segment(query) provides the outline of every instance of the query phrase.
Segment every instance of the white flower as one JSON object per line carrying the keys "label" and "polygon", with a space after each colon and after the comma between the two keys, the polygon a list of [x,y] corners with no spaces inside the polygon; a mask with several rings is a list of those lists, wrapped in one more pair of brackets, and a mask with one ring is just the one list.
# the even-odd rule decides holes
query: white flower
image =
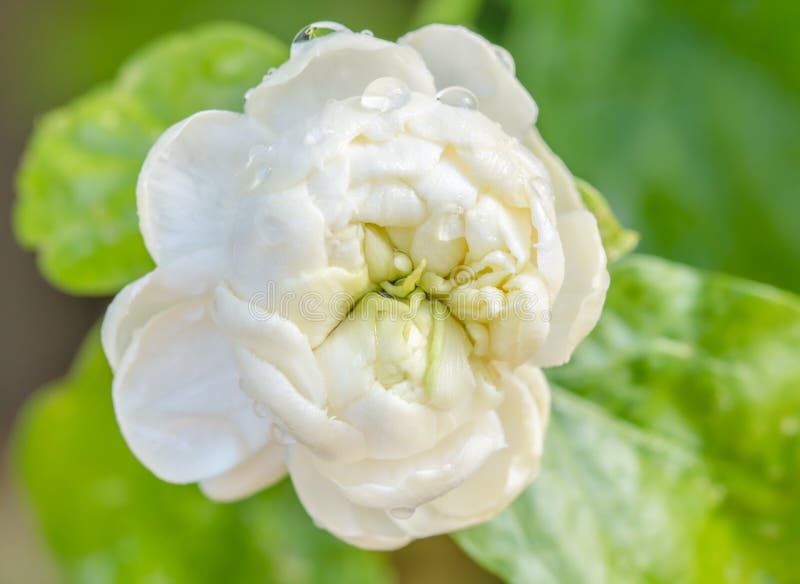
{"label": "white flower", "polygon": [[[349,542],[365,548],[395,549],[416,538],[461,528],[493,517],[533,480],[541,457],[549,404],[548,385],[538,368],[563,363],[598,320],[608,283],[605,258],[595,219],[582,205],[573,178],[535,132],[536,104],[515,77],[509,55],[465,28],[434,25],[408,34],[396,44],[323,23],[293,46],[291,59],[247,94],[245,113],[203,111],[170,128],[151,150],[140,176],[137,196],[141,230],[157,269],[124,289],[110,306],[103,327],[103,344],[115,373],[113,396],[120,427],[133,452],[158,477],[176,483],[198,483],[211,499],[234,500],[269,486],[288,472],[304,505],[317,524]],[[326,27],[334,33],[313,38]]]}

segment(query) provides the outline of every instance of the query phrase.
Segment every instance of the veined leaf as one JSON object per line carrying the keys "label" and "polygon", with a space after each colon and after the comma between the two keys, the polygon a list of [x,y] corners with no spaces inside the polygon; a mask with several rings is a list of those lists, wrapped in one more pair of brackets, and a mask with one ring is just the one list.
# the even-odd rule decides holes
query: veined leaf
{"label": "veined leaf", "polygon": [[241,25],[219,24],[203,27],[156,42],[133,57],[110,86],[96,90],[66,106],[44,116],[37,125],[20,168],[17,182],[18,196],[14,220],[16,235],[23,246],[38,251],[41,270],[53,285],[70,293],[94,295],[111,294],[154,267],[140,236],[136,212],[135,189],[138,172],[151,145],[167,127],[202,109],[242,110],[244,91],[258,83],[269,68],[278,65],[288,56],[286,47],[266,34]]}
{"label": "veined leaf", "polygon": [[456,540],[480,563],[513,582],[625,583],[630,582],[696,583],[794,582],[800,571],[800,559],[796,552],[800,539],[800,298],[766,286],[697,271],[653,258],[634,256],[615,265],[606,308],[598,327],[566,366],[547,371],[555,386],[553,422],[546,439],[544,465],[540,478],[497,520],[456,535]]}

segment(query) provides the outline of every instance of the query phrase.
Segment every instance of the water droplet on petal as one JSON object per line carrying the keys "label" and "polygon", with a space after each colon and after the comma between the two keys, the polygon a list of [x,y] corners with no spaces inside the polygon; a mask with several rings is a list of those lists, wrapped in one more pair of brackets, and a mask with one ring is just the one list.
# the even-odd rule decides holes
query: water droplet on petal
{"label": "water droplet on petal", "polygon": [[513,58],[509,51],[503,47],[498,45],[494,45],[494,51],[497,58],[501,63],[512,75],[515,74],[515,63]]}
{"label": "water droplet on petal", "polygon": [[320,21],[308,25],[301,29],[294,38],[291,45],[292,53],[298,48],[309,41],[331,34],[344,31],[348,32],[351,30],[339,23],[331,21]]}
{"label": "water droplet on petal", "polygon": [[268,418],[270,414],[268,409],[266,405],[259,401],[254,400],[252,405],[254,414],[260,418]]}
{"label": "water droplet on petal", "polygon": [[256,144],[249,150],[247,163],[241,177],[243,186],[248,189],[255,189],[261,185],[271,173],[272,169],[269,165],[269,160],[273,147],[262,144]]}
{"label": "water droplet on petal", "polygon": [[366,36],[374,36],[374,32],[368,29],[365,29],[361,31],[361,35],[362,34]]}
{"label": "water droplet on petal", "polygon": [[400,80],[392,77],[382,77],[374,81],[367,86],[364,91],[361,98],[361,103],[363,107],[383,112],[399,108],[406,104],[410,98],[410,92],[408,86]]}
{"label": "water droplet on petal", "polygon": [[415,514],[415,509],[410,507],[398,507],[390,509],[390,513],[395,519],[404,520],[411,518]]}
{"label": "water droplet on petal", "polygon": [[281,425],[273,423],[270,432],[273,439],[276,443],[284,446],[289,445],[295,443],[295,441],[291,434],[284,429]]}
{"label": "water droplet on petal", "polygon": [[464,87],[458,86],[452,86],[439,91],[436,95],[436,99],[440,102],[446,105],[462,108],[474,110],[478,109],[478,99],[472,91]]}

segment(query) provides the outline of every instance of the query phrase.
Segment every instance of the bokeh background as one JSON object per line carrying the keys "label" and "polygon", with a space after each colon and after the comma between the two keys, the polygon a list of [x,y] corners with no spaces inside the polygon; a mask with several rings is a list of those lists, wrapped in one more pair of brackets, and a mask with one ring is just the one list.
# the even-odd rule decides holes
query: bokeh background
{"label": "bokeh background", "polygon": [[[330,19],[392,39],[425,21],[465,22],[513,52],[519,76],[540,104],[540,130],[573,171],[602,190],[624,223],[642,232],[640,249],[706,269],[721,270],[800,292],[800,34],[800,3],[790,0],[651,0],[369,0],[292,0],[142,0],[127,3],[98,0],[0,0],[0,190],[2,282],[0,295],[0,448],[4,455],[14,417],[25,398],[41,384],[64,374],[82,337],[100,315],[108,299],[71,298],[54,290],[38,275],[34,255],[17,248],[11,229],[14,171],[37,116],[110,79],[128,54],[164,33],[212,20],[235,20],[257,26],[287,41],[308,22]],[[0,584],[59,581],[31,525],[4,462],[0,468]],[[491,581],[443,539],[404,551],[397,561],[406,581],[424,582],[414,568],[423,566],[431,581],[447,581],[460,571],[472,581]]]}

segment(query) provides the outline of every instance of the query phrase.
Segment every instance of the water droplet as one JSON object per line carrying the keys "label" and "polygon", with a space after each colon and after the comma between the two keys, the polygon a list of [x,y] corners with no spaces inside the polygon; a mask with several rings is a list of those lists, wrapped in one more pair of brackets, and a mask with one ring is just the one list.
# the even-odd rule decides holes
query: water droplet
{"label": "water droplet", "polygon": [[255,189],[261,185],[270,174],[272,169],[269,165],[269,160],[273,147],[262,144],[257,144],[250,149],[246,166],[242,174],[242,182],[244,187],[248,189]]}
{"label": "water droplet", "polygon": [[501,63],[512,75],[515,74],[515,63],[513,58],[509,51],[503,47],[498,45],[494,45],[494,51],[497,58]]}
{"label": "water droplet", "polygon": [[404,520],[411,518],[415,514],[415,509],[410,507],[398,507],[390,509],[390,513],[395,519]]}
{"label": "water droplet", "polygon": [[365,29],[361,31],[361,34],[372,37],[374,35],[373,31],[372,31],[368,29]]}
{"label": "water droplet", "polygon": [[363,107],[384,112],[402,107],[410,100],[410,92],[407,85],[400,80],[392,77],[382,77],[374,81],[367,86],[364,91],[361,98],[361,103]]}
{"label": "water droplet", "polygon": [[339,23],[331,21],[320,21],[308,25],[301,29],[293,39],[291,48],[293,53],[299,47],[312,40],[335,33],[345,31],[349,32],[351,30]]}
{"label": "water droplet", "polygon": [[254,400],[252,405],[254,414],[260,418],[269,418],[270,413],[266,405],[261,402]]}
{"label": "water droplet", "polygon": [[478,107],[478,99],[472,91],[464,87],[458,86],[452,86],[439,91],[436,95],[436,99],[443,104],[455,107],[476,110]]}

